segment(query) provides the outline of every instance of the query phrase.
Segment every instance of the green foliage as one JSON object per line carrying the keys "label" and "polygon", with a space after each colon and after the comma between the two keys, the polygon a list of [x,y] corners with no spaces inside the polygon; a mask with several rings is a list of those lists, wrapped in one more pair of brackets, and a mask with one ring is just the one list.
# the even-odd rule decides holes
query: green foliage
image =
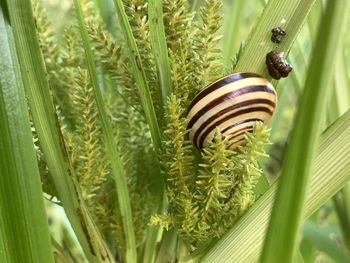
{"label": "green foliage", "polygon": [[193,24],[194,14],[189,12],[187,0],[164,0],[164,22],[167,44],[169,51],[169,55],[171,71],[171,77],[173,85],[173,92],[181,100],[181,106],[185,108],[189,105],[191,98],[195,95],[197,90],[199,89],[196,76],[196,68],[198,63],[194,60],[195,56],[195,50],[193,41],[196,30]]}
{"label": "green foliage", "polygon": [[[144,94],[139,94],[133,74],[132,64],[126,50],[126,40],[121,36],[114,37],[100,18],[91,2],[83,1],[87,28],[100,76],[99,83],[106,109],[113,128],[114,137],[119,149],[127,179],[136,238],[139,251],[143,250],[148,224],[174,229],[191,249],[199,248],[211,240],[223,236],[255,201],[254,188],[262,172],[258,160],[266,155],[262,147],[268,144],[269,129],[260,123],[256,124],[253,132],[245,135],[246,143],[234,150],[228,150],[229,138],[223,138],[218,129],[214,141],[201,152],[195,149],[187,137],[186,109],[196,94],[211,82],[224,75],[224,70],[220,63],[222,56],[219,44],[221,38],[218,34],[222,24],[221,1],[207,0],[201,9],[199,19],[190,11],[187,0],[164,0],[164,21],[171,73],[173,92],[169,97],[167,105],[164,109],[150,40],[149,23],[147,13],[147,0],[123,0],[127,15],[138,47],[158,119],[164,126],[162,151],[156,154],[152,140],[151,133],[140,102]],[[75,24],[67,25],[61,43],[54,36],[43,9],[37,6],[36,11],[38,33],[52,91],[56,104],[61,127],[80,190],[94,221],[109,244],[117,248],[118,257],[124,258],[126,241],[118,199],[105,146],[108,142],[104,141],[93,89],[86,65],[79,35]],[[152,195],[150,190],[160,167],[165,183],[168,205],[166,213],[151,216],[152,202],[158,198]],[[47,178],[49,171],[43,166],[42,177]],[[40,160],[44,160],[44,156],[40,155]]]}
{"label": "green foliage", "polygon": [[241,146],[235,151],[226,149],[230,143],[228,138],[223,139],[218,129],[214,140],[202,153],[200,158],[193,158],[193,152],[195,151],[189,141],[185,139],[187,119],[182,116],[183,112],[177,110],[179,104],[174,96],[169,99],[169,113],[165,116],[169,124],[165,132],[166,140],[163,168],[166,181],[169,204],[168,215],[158,215],[152,218],[152,222],[167,227],[176,227],[183,238],[192,244],[200,245],[214,238],[222,236],[253,203],[255,199],[253,190],[262,172],[257,160],[266,155],[262,147],[269,143],[268,136],[270,131],[261,123],[256,124],[253,133],[245,135],[246,145]]}
{"label": "green foliage", "polygon": [[256,160],[263,154],[262,146],[268,143],[266,127],[258,125],[252,136],[247,134],[247,145],[240,147],[237,153],[227,150],[228,139],[222,140],[218,132],[215,141],[200,156],[187,138],[185,110],[196,92],[223,74],[219,64],[221,53],[217,47],[220,36],[215,35],[221,26],[220,9],[222,5],[221,1],[214,1],[208,0],[200,12],[201,16],[200,21],[194,21],[194,15],[188,11],[186,1],[165,1],[165,25],[170,57],[174,95],[170,97],[165,117],[166,127],[164,134],[164,152],[162,160],[163,174],[166,180],[167,193],[169,204],[168,215],[157,215],[152,218],[152,222],[169,228],[171,226],[176,228],[185,240],[193,244],[203,243],[214,237],[220,237],[254,201],[252,190],[262,172]]}
{"label": "green foliage", "polygon": [[200,10],[201,23],[198,23],[198,32],[196,36],[195,44],[197,53],[197,60],[199,68],[198,80],[200,85],[202,88],[209,84],[213,80],[217,79],[221,77],[223,73],[221,59],[221,51],[218,47],[218,44],[222,36],[215,35],[221,27],[222,23],[222,17],[221,13],[222,1],[212,0],[207,0],[205,5]]}
{"label": "green foliage", "polygon": [[220,66],[221,53],[217,46],[221,37],[215,34],[220,29],[222,20],[221,11],[222,1],[208,0],[205,5],[201,9],[201,21],[194,21],[195,13],[191,13],[188,8],[188,4],[186,0],[179,0],[173,1],[164,0],[164,12],[165,16],[164,20],[172,73],[172,80],[174,87],[174,94],[180,98],[182,107],[187,107],[195,95],[208,84],[222,75],[222,70]]}
{"label": "green foliage", "polygon": [[137,46],[142,48],[139,48],[140,56],[143,66],[145,70],[146,76],[150,89],[158,118],[161,118],[163,114],[162,101],[160,89],[158,85],[157,73],[154,59],[152,55],[151,46],[150,36],[149,31],[149,23],[147,13],[148,4],[146,0],[123,0],[123,1],[129,20]]}
{"label": "green foliage", "polygon": [[[46,19],[42,25],[41,20],[37,18],[38,31],[49,77],[53,79],[59,76],[59,82],[50,81],[51,87],[57,103],[59,102],[57,112],[60,117],[61,127],[75,173],[83,197],[86,202],[95,222],[105,237],[114,239],[117,243],[120,255],[125,245],[125,239],[116,194],[111,176],[110,166],[106,154],[93,91],[86,67],[84,62],[76,25],[67,26],[61,46],[54,41],[56,53],[46,51],[54,44],[46,40],[47,33],[52,31]],[[145,234],[145,230],[149,220],[150,212],[147,207],[151,205],[151,201],[143,202],[151,198],[148,192],[150,174],[154,173],[154,168],[148,164],[154,162],[154,158],[149,131],[143,116],[139,111],[134,94],[130,94],[128,88],[133,88],[134,83],[130,75],[128,66],[115,41],[93,15],[89,3],[85,10],[92,13],[88,23],[89,32],[102,71],[108,75],[113,83],[117,82],[123,89],[114,90],[110,86],[104,93],[105,102],[114,128],[115,136],[120,143],[119,147],[122,149],[125,168],[128,172],[128,184],[132,199],[132,206],[134,213],[134,225],[139,246],[142,242]],[[45,183],[49,182],[47,167],[44,162],[44,157],[38,147],[37,151],[42,168],[42,177]],[[45,18],[45,10],[38,8],[37,15]],[[45,185],[44,189],[50,190],[50,194],[56,193]]]}

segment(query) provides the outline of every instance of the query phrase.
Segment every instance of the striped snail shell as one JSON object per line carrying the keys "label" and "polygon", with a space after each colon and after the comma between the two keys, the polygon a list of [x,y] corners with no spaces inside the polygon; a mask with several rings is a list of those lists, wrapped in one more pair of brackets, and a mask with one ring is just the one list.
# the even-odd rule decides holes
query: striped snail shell
{"label": "striped snail shell", "polygon": [[230,144],[227,148],[232,149],[245,142],[244,135],[245,132],[252,132],[254,125],[256,121],[266,122],[271,118],[276,107],[277,98],[275,90],[270,82],[261,76],[255,73],[243,72],[245,73],[235,73],[222,78],[210,84],[196,96],[190,105],[187,114],[188,121],[189,138],[197,148],[201,149],[206,146],[206,143],[213,140],[217,126],[224,137],[229,136]]}

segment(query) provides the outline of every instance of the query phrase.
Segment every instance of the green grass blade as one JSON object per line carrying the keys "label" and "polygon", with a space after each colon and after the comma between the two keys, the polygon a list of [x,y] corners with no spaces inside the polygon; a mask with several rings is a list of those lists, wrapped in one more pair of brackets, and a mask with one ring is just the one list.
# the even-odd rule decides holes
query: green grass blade
{"label": "green grass blade", "polygon": [[149,25],[150,29],[150,38],[153,52],[156,63],[157,70],[159,79],[159,85],[161,90],[163,101],[163,107],[165,108],[167,104],[167,97],[172,93],[171,71],[168,56],[168,54],[165,33],[163,18],[163,0],[150,0],[148,4]]}
{"label": "green grass blade", "polygon": [[83,249],[89,262],[97,262],[103,258],[107,261],[113,261],[109,255],[109,251],[101,238],[88,213],[86,207],[72,181],[73,176],[68,157],[60,131],[56,114],[46,77],[46,73],[41,54],[30,1],[15,0],[7,1],[16,47],[20,68],[33,122],[48,166],[60,198],[68,218]]}
{"label": "green grass blade", "polygon": [[[308,217],[312,214],[324,203],[344,186],[350,178],[350,159],[347,157],[350,156],[350,111],[338,119],[321,137],[321,142],[318,148],[314,168],[314,172],[310,180],[309,188],[307,190],[306,202],[304,212],[304,218]],[[271,187],[236,224],[233,228],[210,249],[201,261],[203,263],[250,262],[256,262],[260,255],[271,212],[273,202],[277,187],[276,183]]]}
{"label": "green grass blade", "polygon": [[[335,118],[342,114],[349,108],[350,104],[350,89],[348,83],[346,71],[346,64],[344,60],[344,52],[345,48],[338,48],[336,57],[337,59],[334,71],[334,86],[333,93],[329,101],[329,107],[327,116],[329,122],[333,122]],[[347,247],[350,251],[350,184],[348,184],[339,192],[332,198],[343,235],[344,240]]]}
{"label": "green grass blade", "polygon": [[298,263],[304,263],[304,260],[300,251],[298,250],[296,253],[294,259],[293,257],[293,262]]}
{"label": "green grass blade", "polygon": [[348,183],[345,187],[332,198],[339,222],[342,232],[346,247],[350,250],[350,184]]}
{"label": "green grass blade", "polygon": [[[313,242],[306,238],[305,238],[303,234],[303,237],[300,243],[299,248],[303,258],[305,262],[310,263],[315,261],[316,253],[316,248],[313,243]],[[316,223],[318,218],[318,211],[315,212],[315,213],[308,218],[308,220],[314,223]]]}
{"label": "green grass blade", "polygon": [[[169,60],[167,47],[165,33],[164,22],[162,18],[164,17],[163,12],[163,0],[151,0],[148,4],[148,9],[150,33],[150,38],[152,47],[153,55],[155,59],[156,64],[159,83],[163,100],[163,109],[165,109],[167,105],[167,97],[171,94],[172,90],[171,70]],[[146,238],[146,241],[143,258],[143,262],[147,263],[152,261],[155,256],[157,241],[157,239],[160,233],[161,229],[160,227],[150,226],[148,230],[148,234]],[[155,208],[155,213],[163,213],[164,208],[163,205],[162,195],[157,188],[157,193],[160,197],[158,207]]]}
{"label": "green grass blade", "polygon": [[[272,50],[279,52],[284,52],[288,53],[291,47],[315,1],[316,0],[270,0],[266,6],[260,18],[258,23],[253,30],[249,37],[248,42],[235,68],[235,72],[241,72],[250,71],[262,74],[263,76],[268,77],[268,72],[265,63],[266,54]],[[287,34],[280,44],[276,44],[271,41],[271,29],[281,25],[285,29]]]}
{"label": "green grass blade", "polygon": [[237,51],[240,44],[239,38],[240,34],[240,29],[242,26],[241,20],[242,22],[244,17],[245,12],[244,11],[247,1],[243,0],[235,0],[232,4],[231,2],[230,11],[226,17],[227,21],[226,22],[226,31],[223,39],[224,43],[223,52],[223,60],[224,66],[230,66],[231,60]]}
{"label": "green grass blade", "polygon": [[114,142],[114,138],[112,129],[109,118],[104,108],[103,101],[98,82],[97,73],[91,48],[89,42],[89,38],[88,33],[85,27],[81,5],[79,0],[74,0],[74,4],[78,21],[87,63],[90,76],[93,86],[96,103],[97,106],[106,147],[114,176],[118,198],[120,211],[123,223],[124,233],[126,241],[126,261],[129,263],[136,262],[137,258],[135,236],[133,224],[131,206],[126,177],[122,161],[117,146]]}
{"label": "green grass blade", "polygon": [[271,221],[269,227],[262,256],[262,262],[290,262],[295,251],[298,233],[303,211],[303,206],[309,175],[311,174],[312,162],[318,139],[321,130],[324,110],[324,105],[327,101],[327,89],[333,76],[327,73],[332,71],[335,60],[335,47],[341,38],[340,29],[343,24],[347,8],[347,2],[339,1],[330,1],[322,21],[308,75],[305,86],[305,91],[301,99],[299,109],[283,165],[280,183],[271,217]]}
{"label": "green grass blade", "polygon": [[115,5],[124,35],[126,39],[129,52],[129,56],[133,71],[134,76],[138,90],[140,95],[141,101],[145,114],[147,122],[149,126],[154,146],[157,153],[159,153],[162,147],[161,131],[160,131],[156,116],[155,111],[150,92],[145,73],[140,56],[136,42],[133,36],[132,30],[125,11],[122,0],[114,0]]}
{"label": "green grass blade", "polygon": [[157,259],[156,257],[155,263],[172,262],[176,257],[176,253],[178,240],[178,236],[175,230],[164,231],[166,232],[163,235],[163,239],[159,248],[159,250],[157,254]]}
{"label": "green grass blade", "polygon": [[335,260],[335,262],[341,263],[341,262],[345,263],[350,261],[350,259],[344,252],[336,243],[335,240],[331,239],[330,237],[330,233],[327,232],[319,228],[316,224],[308,220],[304,223],[303,230],[304,237],[315,245],[319,251],[322,251],[329,255],[331,258]]}
{"label": "green grass blade", "polygon": [[15,54],[13,38],[9,25],[5,21],[2,9],[0,9],[0,128],[0,148],[0,262],[6,263],[17,262],[54,262],[46,214],[44,204],[38,167],[33,143],[30,123],[26,100],[20,74],[17,58]]}

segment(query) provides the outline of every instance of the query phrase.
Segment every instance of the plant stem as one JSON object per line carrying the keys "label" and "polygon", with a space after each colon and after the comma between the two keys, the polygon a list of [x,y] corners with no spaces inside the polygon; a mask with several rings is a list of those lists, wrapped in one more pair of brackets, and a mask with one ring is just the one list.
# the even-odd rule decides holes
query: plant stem
{"label": "plant stem", "polygon": [[171,72],[168,55],[166,39],[165,35],[164,22],[162,18],[164,17],[163,12],[163,0],[150,0],[148,4],[149,26],[151,43],[152,47],[153,55],[155,59],[159,82],[159,86],[162,94],[163,102],[163,110],[167,105],[167,97],[171,94],[172,90]]}
{"label": "plant stem", "polygon": [[111,257],[109,250],[103,241],[87,210],[74,178],[74,174],[62,136],[51,95],[42,56],[39,45],[30,1],[16,0],[7,1],[7,2],[16,48],[22,79],[27,97],[32,119],[37,133],[42,150],[60,199],[71,224],[89,262],[98,262],[103,258],[108,262],[113,262],[113,257]]}
{"label": "plant stem", "polygon": [[119,207],[123,224],[123,228],[126,241],[126,262],[131,263],[137,262],[137,254],[135,237],[130,200],[126,178],[125,172],[118,148],[115,142],[112,129],[109,118],[105,110],[101,93],[100,92],[100,88],[98,82],[96,69],[93,56],[89,42],[88,35],[84,22],[83,12],[80,4],[80,0],[74,0],[74,4],[78,20],[87,63],[91,81],[93,86],[96,103],[101,123],[102,130],[105,142],[115,181]]}
{"label": "plant stem", "polygon": [[348,183],[345,187],[332,198],[336,211],[343,236],[347,249],[350,250],[350,212],[349,214],[350,208],[350,186]]}
{"label": "plant stem", "polygon": [[5,17],[1,6],[0,11],[0,136],[1,140],[0,147],[0,262],[4,263],[19,262],[54,262],[50,240],[49,230],[42,192],[39,172],[33,142],[30,120],[22,81],[12,33],[9,22]]}
{"label": "plant stem", "polygon": [[175,262],[176,258],[176,250],[178,238],[176,229],[171,229],[173,230],[165,231],[165,232],[162,239],[160,248],[156,258],[155,263],[160,263],[167,262],[172,263],[170,262]]}
{"label": "plant stem", "polygon": [[291,138],[282,169],[281,179],[279,185],[268,231],[261,260],[263,262],[291,262],[296,249],[296,244],[303,213],[304,201],[306,194],[307,187],[312,167],[312,162],[322,125],[324,105],[326,101],[332,74],[319,74],[328,70],[332,72],[334,64],[335,50],[337,43],[341,39],[340,28],[346,13],[347,7],[346,2],[340,1],[329,1],[325,15],[322,19],[314,52],[305,86],[305,90],[300,102],[299,110],[294,125]]}
{"label": "plant stem", "polygon": [[132,30],[125,11],[123,4],[121,0],[114,0],[115,5],[124,33],[126,39],[129,52],[129,56],[137,86],[140,95],[141,101],[146,117],[147,122],[149,126],[154,146],[157,154],[161,152],[162,146],[161,132],[159,128],[149,88],[147,81],[146,76],[142,63],[136,42],[133,36]]}

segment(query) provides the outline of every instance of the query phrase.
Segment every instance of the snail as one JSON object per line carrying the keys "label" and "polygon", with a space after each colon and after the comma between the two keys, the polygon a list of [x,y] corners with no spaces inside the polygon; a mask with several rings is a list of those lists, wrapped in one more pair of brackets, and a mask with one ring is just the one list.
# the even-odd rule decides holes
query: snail
{"label": "snail", "polygon": [[283,37],[286,35],[286,31],[281,27],[276,27],[271,30],[272,35],[271,37],[271,41],[278,44],[282,41]]}
{"label": "snail", "polygon": [[266,63],[270,76],[278,81],[280,78],[284,78],[288,76],[288,75],[292,70],[293,69],[291,65],[287,62],[283,56],[283,53],[278,53],[275,51],[270,51],[266,56]]}
{"label": "snail", "polygon": [[229,138],[229,149],[233,149],[245,142],[244,136],[245,132],[252,132],[255,122],[259,121],[264,122],[268,121],[273,115],[276,106],[277,98],[275,90],[270,82],[261,76],[255,73],[243,72],[245,73],[235,73],[224,77],[210,84],[194,98],[189,107],[187,114],[188,122],[189,138],[196,147],[200,149],[206,146],[207,142],[213,140],[216,128],[219,127],[222,136]]}

